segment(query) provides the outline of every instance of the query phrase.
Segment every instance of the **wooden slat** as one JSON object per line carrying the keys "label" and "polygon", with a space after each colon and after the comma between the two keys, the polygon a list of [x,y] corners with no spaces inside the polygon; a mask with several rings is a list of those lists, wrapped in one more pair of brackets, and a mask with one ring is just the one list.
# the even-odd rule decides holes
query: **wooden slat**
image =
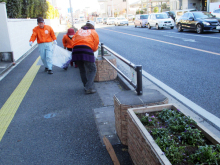
{"label": "wooden slat", "polygon": [[115,165],[120,165],[120,164],[115,153],[113,148],[111,144],[108,139],[104,136],[103,139],[104,142],[107,150],[114,164]]}

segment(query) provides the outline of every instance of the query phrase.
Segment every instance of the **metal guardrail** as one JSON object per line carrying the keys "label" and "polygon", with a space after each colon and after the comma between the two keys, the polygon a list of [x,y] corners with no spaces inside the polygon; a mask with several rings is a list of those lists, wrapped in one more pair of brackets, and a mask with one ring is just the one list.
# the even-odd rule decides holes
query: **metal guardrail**
{"label": "metal guardrail", "polygon": [[[121,56],[120,55],[109,48],[102,43],[98,45],[101,47],[101,53],[102,59],[105,59],[119,74],[134,87],[137,93],[137,95],[141,95],[143,94],[142,85],[142,66],[140,65],[136,65],[132,63],[126,59]],[[137,74],[137,84],[135,84],[124,74],[108,60],[104,55],[104,49],[105,49],[109,52],[111,53],[122,61],[129,66],[135,70]]]}

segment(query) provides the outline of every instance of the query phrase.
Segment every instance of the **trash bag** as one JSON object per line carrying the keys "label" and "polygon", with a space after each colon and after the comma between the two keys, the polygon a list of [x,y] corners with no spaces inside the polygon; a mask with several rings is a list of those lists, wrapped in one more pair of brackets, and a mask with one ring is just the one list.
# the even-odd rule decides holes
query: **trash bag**
{"label": "trash bag", "polygon": [[65,49],[55,44],[53,46],[53,51],[52,64],[58,67],[63,68],[67,68],[69,65],[72,59],[72,52]]}

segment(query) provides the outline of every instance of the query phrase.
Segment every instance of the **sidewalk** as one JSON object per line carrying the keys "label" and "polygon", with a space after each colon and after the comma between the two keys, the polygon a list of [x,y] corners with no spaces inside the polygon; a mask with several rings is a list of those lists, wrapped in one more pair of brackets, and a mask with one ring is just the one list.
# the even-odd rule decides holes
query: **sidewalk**
{"label": "sidewalk", "polygon": [[[10,72],[0,81],[0,88],[1,94],[0,105],[1,109],[0,118],[1,123],[0,128],[0,138],[2,138],[0,142],[0,164],[5,165],[9,165],[51,164],[56,165],[65,164],[89,164],[87,165],[95,164],[99,165],[106,164],[113,164],[113,163],[100,137],[104,134],[97,124],[101,124],[96,121],[97,115],[100,111],[104,112],[105,110],[112,113],[103,113],[107,119],[109,118],[113,119],[114,111],[113,94],[122,90],[119,86],[117,80],[108,82],[103,82],[95,83],[97,93],[88,95],[85,94],[78,68],[71,67],[66,71],[57,67],[53,67],[54,74],[50,75],[44,72],[44,66],[39,58],[38,48],[37,48],[18,64],[9,68]],[[120,163],[126,165],[132,164],[131,160],[126,147],[121,145],[115,135],[113,147],[115,151]],[[62,46],[62,37],[65,33],[59,33],[57,40],[59,46]],[[106,137],[111,139],[112,135],[108,137],[106,132]],[[102,96],[108,93],[107,97]]]}

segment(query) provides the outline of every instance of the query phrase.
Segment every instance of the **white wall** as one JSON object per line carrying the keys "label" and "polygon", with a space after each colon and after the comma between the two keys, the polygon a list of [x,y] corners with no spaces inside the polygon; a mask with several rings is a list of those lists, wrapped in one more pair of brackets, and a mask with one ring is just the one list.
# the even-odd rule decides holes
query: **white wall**
{"label": "white wall", "polygon": [[182,9],[180,10],[187,9],[188,9],[188,0],[183,0],[182,3]]}
{"label": "white wall", "polygon": [[[7,16],[6,10],[5,3],[0,3],[0,24],[1,22],[0,29],[0,52],[13,52],[15,62],[17,60],[23,55],[31,48],[29,45],[29,41],[32,34],[32,32],[33,28],[37,26],[37,19],[8,19]],[[59,22],[58,18],[53,20],[45,20],[45,24],[49,25],[53,28],[55,32],[57,32],[59,28]],[[35,41],[33,45],[34,45],[38,42]]]}
{"label": "white wall", "polygon": [[9,34],[7,21],[6,6],[4,2],[2,3],[0,3],[0,52],[10,52],[12,51],[11,46]]}
{"label": "white wall", "polygon": [[220,8],[220,2],[216,2],[214,3],[210,3],[209,11],[211,12],[216,9]]}

